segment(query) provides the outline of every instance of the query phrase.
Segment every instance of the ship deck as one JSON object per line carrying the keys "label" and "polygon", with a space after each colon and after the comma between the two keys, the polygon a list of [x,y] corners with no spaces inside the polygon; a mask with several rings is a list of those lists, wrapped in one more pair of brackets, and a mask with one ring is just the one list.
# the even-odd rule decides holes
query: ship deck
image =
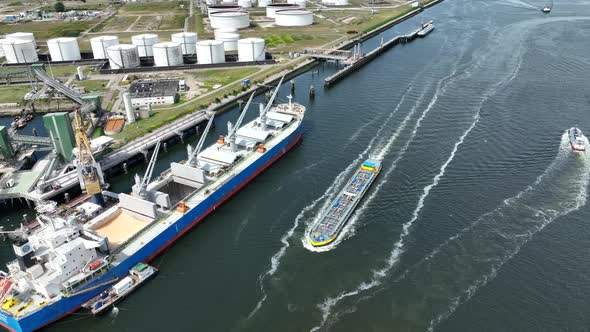
{"label": "ship deck", "polygon": [[116,248],[136,234],[148,225],[150,223],[142,220],[122,211],[109,221],[95,229],[96,232],[108,238],[109,246],[112,250]]}

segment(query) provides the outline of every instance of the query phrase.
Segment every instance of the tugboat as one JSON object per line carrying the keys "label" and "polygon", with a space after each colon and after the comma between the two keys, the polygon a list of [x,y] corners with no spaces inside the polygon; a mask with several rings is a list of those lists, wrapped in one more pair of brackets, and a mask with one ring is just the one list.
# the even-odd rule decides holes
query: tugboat
{"label": "tugboat", "polygon": [[575,127],[573,127],[568,130],[568,134],[570,142],[571,147],[573,151],[585,151],[586,142],[586,138],[583,134],[581,130]]}
{"label": "tugboat", "polygon": [[550,13],[552,9],[550,5],[545,5],[542,10],[543,13]]}
{"label": "tugboat", "polygon": [[112,307],[130,293],[146,281],[153,277],[158,271],[157,269],[149,265],[142,263],[138,263],[129,271],[129,275],[123,278],[109,289],[104,291],[87,302],[82,306],[89,309],[93,315],[97,315]]}
{"label": "tugboat", "polygon": [[34,116],[31,114],[27,114],[25,118],[25,119],[27,122],[32,120]]}
{"label": "tugboat", "polygon": [[418,37],[424,37],[430,33],[434,28],[433,22],[432,20],[430,21],[421,25],[422,29],[417,32]]}

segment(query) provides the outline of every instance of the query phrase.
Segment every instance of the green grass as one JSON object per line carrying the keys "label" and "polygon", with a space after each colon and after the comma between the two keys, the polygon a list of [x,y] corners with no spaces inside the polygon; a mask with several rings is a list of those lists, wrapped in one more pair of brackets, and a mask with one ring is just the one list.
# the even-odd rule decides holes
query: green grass
{"label": "green grass", "polygon": [[[120,12],[137,12],[155,14],[163,14],[161,15],[176,13],[181,13],[188,12],[189,2],[187,1],[163,1],[159,2],[132,3],[126,4],[120,8]],[[184,4],[184,8],[180,9],[180,4]]]}
{"label": "green grass", "polygon": [[96,92],[104,92],[108,88],[104,87],[108,84],[109,80],[86,80],[84,81],[77,81],[73,83],[77,86],[84,87],[86,90],[86,92],[94,92],[96,89]]}
{"label": "green grass", "polygon": [[100,27],[101,28],[96,30],[100,31],[124,31],[128,28],[137,20],[138,16],[113,16],[105,22],[104,26]]}
{"label": "green grass", "polygon": [[47,73],[51,76],[52,75],[56,78],[66,79],[70,77],[72,75],[76,73],[77,66],[60,66],[52,65],[51,67],[47,65],[45,65],[45,69]]}
{"label": "green grass", "polygon": [[198,14],[194,14],[194,16],[193,17],[189,19],[188,31],[195,32],[199,34],[201,34],[205,33],[204,27],[203,24],[203,19],[202,15]]}
{"label": "green grass", "polygon": [[119,94],[119,90],[115,90],[106,108],[106,111],[109,112],[111,111],[114,105],[115,101],[116,101]]}
{"label": "green grass", "polygon": [[65,22],[58,23],[54,22],[31,22],[19,24],[0,24],[0,34],[8,34],[16,31],[23,32],[30,32],[34,33],[36,39],[44,39],[56,37],[75,37],[79,36],[81,32],[85,31],[98,22],[98,20],[91,20],[87,21]]}
{"label": "green grass", "polygon": [[25,94],[31,91],[31,86],[23,86],[0,87],[0,103],[14,103],[19,102],[23,98]]}
{"label": "green grass", "polygon": [[185,16],[183,15],[165,15],[167,16],[163,16],[159,29],[162,30],[183,29],[184,27]]}
{"label": "green grass", "polygon": [[253,74],[259,71],[259,68],[253,67],[243,67],[245,68],[223,69],[217,69],[209,70],[198,72],[191,73],[194,77],[203,82],[205,87],[211,90],[213,86],[219,84],[223,86],[241,79],[247,78],[248,76]]}

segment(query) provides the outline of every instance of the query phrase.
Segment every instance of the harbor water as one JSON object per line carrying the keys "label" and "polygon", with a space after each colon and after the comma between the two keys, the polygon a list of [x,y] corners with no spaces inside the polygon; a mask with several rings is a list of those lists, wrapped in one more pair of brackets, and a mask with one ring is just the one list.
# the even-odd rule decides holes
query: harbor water
{"label": "harbor water", "polygon": [[[590,179],[590,155],[571,153],[564,131],[575,125],[590,134],[588,89],[590,41],[584,33],[590,29],[590,3],[555,1],[551,14],[541,14],[541,3],[506,0],[481,1],[447,0],[363,43],[366,52],[385,40],[416,29],[419,24],[433,19],[436,29],[425,38],[395,47],[328,89],[323,89],[323,79],[339,69],[333,64],[322,64],[296,78],[294,100],[307,106],[303,142],[152,262],[161,273],[102,318],[79,312],[48,327],[49,331],[416,331],[525,331],[586,330],[590,323],[587,313],[590,269],[587,192]],[[306,233],[360,164],[372,154],[383,158],[382,171],[352,216],[339,239],[326,247],[312,248],[306,241]],[[178,144],[161,153],[155,174],[167,168],[169,162],[186,159],[186,146]],[[109,178],[112,191],[130,191],[131,176],[144,166],[130,167],[129,173]],[[238,117],[237,109],[219,116],[209,141],[226,132],[226,121]],[[0,257],[7,261],[11,248],[7,243],[0,248]],[[285,84],[279,95],[285,103],[290,84]],[[316,86],[315,100],[308,99],[309,85]],[[20,216],[14,215],[1,221],[7,226]],[[185,140],[195,145],[195,135]]]}

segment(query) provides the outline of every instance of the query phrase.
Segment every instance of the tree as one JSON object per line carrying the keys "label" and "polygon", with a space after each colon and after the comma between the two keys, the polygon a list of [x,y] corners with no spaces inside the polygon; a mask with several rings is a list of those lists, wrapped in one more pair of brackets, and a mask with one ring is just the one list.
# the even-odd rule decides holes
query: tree
{"label": "tree", "polygon": [[54,5],[54,10],[57,12],[64,12],[65,10],[65,5],[61,2],[56,2]]}

